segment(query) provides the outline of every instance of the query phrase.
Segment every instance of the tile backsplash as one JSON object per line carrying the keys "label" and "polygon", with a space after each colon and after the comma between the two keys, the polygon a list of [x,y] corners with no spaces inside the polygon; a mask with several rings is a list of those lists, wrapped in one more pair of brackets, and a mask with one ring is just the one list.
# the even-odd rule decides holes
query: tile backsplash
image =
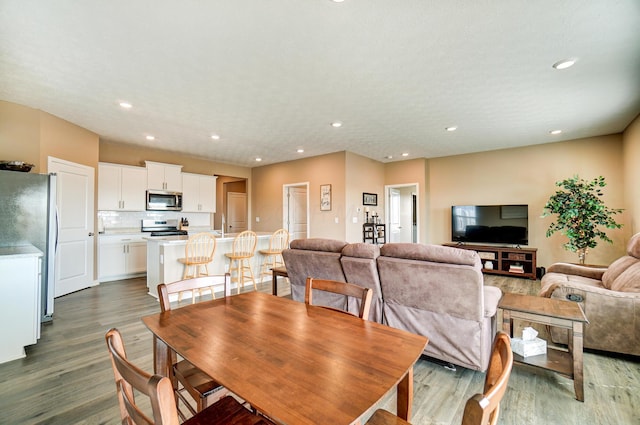
{"label": "tile backsplash", "polygon": [[97,217],[98,231],[100,232],[112,230],[135,230],[139,231],[141,227],[141,220],[146,219],[160,220],[177,219],[184,217],[188,219],[190,226],[197,227],[208,227],[213,228],[213,214],[207,213],[186,213],[174,211],[169,212],[147,211],[136,212],[114,211],[98,211]]}

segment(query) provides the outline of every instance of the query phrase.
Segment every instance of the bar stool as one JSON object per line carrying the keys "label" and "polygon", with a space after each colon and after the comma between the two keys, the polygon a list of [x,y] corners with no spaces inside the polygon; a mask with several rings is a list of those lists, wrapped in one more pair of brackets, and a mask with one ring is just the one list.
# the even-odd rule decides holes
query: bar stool
{"label": "bar stool", "polygon": [[233,283],[235,271],[235,281],[238,282],[238,295],[244,287],[245,279],[250,278],[253,283],[255,291],[257,287],[254,275],[251,266],[251,260],[254,256],[257,240],[257,236],[255,232],[248,230],[237,235],[234,240],[231,253],[225,253],[225,256],[230,259],[229,272]]}
{"label": "bar stool", "polygon": [[260,250],[258,252],[264,256],[260,272],[260,280],[262,285],[264,276],[271,276],[272,274],[271,270],[277,267],[285,266],[282,255],[282,251],[288,247],[289,239],[289,234],[287,230],[283,229],[279,229],[272,234],[269,241],[269,248]]}
{"label": "bar stool", "polygon": [[[199,233],[195,235],[190,236],[185,246],[185,258],[177,258],[180,263],[184,264],[184,268],[182,280],[209,275],[208,264],[212,262],[217,243],[215,237],[209,233]],[[210,287],[212,298],[215,298],[214,288]],[[192,303],[195,302],[195,291],[192,291]],[[182,298],[182,291],[178,296],[179,303]],[[202,290],[199,290],[199,295],[202,296]]]}

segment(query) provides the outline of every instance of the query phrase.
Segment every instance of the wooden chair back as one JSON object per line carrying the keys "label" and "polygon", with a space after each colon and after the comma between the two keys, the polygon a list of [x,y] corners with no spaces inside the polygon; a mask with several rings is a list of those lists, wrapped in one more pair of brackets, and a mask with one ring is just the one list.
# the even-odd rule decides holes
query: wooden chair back
{"label": "wooden chair back", "polygon": [[212,262],[215,251],[217,242],[215,237],[212,234],[203,232],[190,236],[185,246],[185,258],[187,264],[200,264]]}
{"label": "wooden chair back", "polygon": [[254,256],[257,240],[257,236],[255,232],[248,230],[240,233],[234,238],[232,250],[232,255],[237,258],[245,257],[246,258]]}
{"label": "wooden chair back", "polygon": [[[489,367],[486,374],[483,394],[476,394],[466,402],[461,425],[496,425],[499,414],[499,405],[505,393],[513,364],[513,354],[511,348],[509,335],[500,331],[496,336],[493,345]],[[383,409],[377,409],[365,425],[410,425],[410,423]]]}
{"label": "wooden chair back", "polygon": [[[122,422],[123,424],[178,425],[179,423],[176,405],[173,393],[173,387],[169,378],[148,374],[127,360],[123,339],[119,331],[115,328],[108,331],[105,337],[114,373]],[[153,418],[149,418],[136,404],[134,396],[134,390],[150,398]]]}
{"label": "wooden chair back", "polygon": [[468,400],[465,406],[463,417],[462,425],[496,425],[499,414],[499,406],[507,388],[508,381],[511,373],[513,362],[513,354],[511,348],[509,336],[503,332],[499,332],[496,336],[493,345],[489,366],[486,374],[483,394],[477,394]]}
{"label": "wooden chair back", "polygon": [[[366,288],[350,283],[335,281],[333,280],[319,279],[308,277],[306,281],[305,303],[309,305],[313,305],[313,290],[319,290],[344,295],[348,297],[354,297],[360,301],[360,305],[358,317],[368,321],[372,298],[372,292],[370,288]],[[352,314],[345,311],[327,307],[339,311],[349,314]]]}
{"label": "wooden chair back", "polygon": [[186,291],[191,291],[193,292],[218,286],[224,285],[224,295],[225,297],[230,295],[230,277],[229,273],[222,275],[217,275],[205,276],[178,281],[170,283],[160,283],[157,288],[161,310],[163,312],[171,310],[170,298],[169,294],[180,293]]}
{"label": "wooden chair back", "polygon": [[280,252],[285,249],[288,248],[290,235],[286,229],[280,229],[275,231],[270,238],[269,243],[269,252]]}

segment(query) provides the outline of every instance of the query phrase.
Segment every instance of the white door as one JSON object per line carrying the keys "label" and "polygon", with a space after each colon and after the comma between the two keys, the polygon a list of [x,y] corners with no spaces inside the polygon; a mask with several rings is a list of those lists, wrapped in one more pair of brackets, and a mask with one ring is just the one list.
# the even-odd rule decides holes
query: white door
{"label": "white door", "polygon": [[98,284],[93,278],[94,250],[94,183],[95,169],[87,166],[49,157],[48,164],[48,172],[57,174],[57,198],[58,222],[59,232],[56,256],[55,289],[55,298],[60,296]]}
{"label": "white door", "polygon": [[238,233],[248,229],[247,206],[247,193],[229,192],[227,194],[227,233]]}
{"label": "white door", "polygon": [[402,237],[402,228],[400,220],[401,211],[400,210],[401,203],[400,200],[400,191],[394,188],[390,188],[389,191],[389,242],[396,243],[403,242]]}
{"label": "white door", "polygon": [[[417,217],[417,208],[418,188],[417,184],[410,184],[406,185],[387,186],[387,211],[389,234],[389,242],[395,242],[416,243],[418,233],[417,228],[418,224]],[[417,204],[414,209],[414,202]]]}
{"label": "white door", "polygon": [[283,195],[283,226],[290,234],[290,240],[307,238],[309,236],[308,219],[308,184],[302,184],[298,185],[285,185]]}

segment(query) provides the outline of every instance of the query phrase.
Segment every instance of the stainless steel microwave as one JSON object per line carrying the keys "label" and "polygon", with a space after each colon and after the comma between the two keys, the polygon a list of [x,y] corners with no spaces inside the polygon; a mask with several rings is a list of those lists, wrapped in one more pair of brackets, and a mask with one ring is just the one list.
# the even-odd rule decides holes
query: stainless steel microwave
{"label": "stainless steel microwave", "polygon": [[153,190],[147,190],[146,195],[146,210],[151,211],[182,211],[182,193],[178,192],[172,192]]}

